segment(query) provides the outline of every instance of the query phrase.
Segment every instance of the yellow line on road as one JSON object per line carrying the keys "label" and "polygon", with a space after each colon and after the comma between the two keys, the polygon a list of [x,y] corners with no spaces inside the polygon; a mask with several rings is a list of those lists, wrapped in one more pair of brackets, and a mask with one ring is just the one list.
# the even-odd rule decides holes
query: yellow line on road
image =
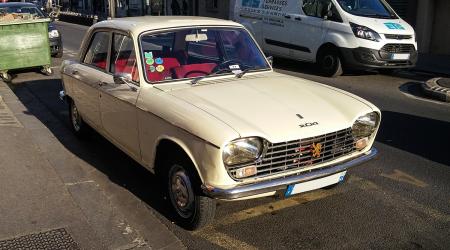
{"label": "yellow line on road", "polygon": [[218,231],[212,227],[211,226],[203,229],[192,234],[200,237],[216,245],[217,245],[226,249],[245,249],[252,250],[257,249],[255,246],[231,237],[225,234]]}
{"label": "yellow line on road", "polygon": [[423,188],[429,186],[426,183],[402,171],[395,169],[394,168],[394,172],[390,174],[386,174],[382,173],[381,176],[391,179],[395,181],[407,183],[415,186]]}
{"label": "yellow line on road", "polygon": [[291,198],[284,199],[262,205],[244,210],[229,215],[225,218],[217,221],[218,224],[225,225],[233,224],[242,221],[267,214],[269,214],[288,208],[292,207],[312,201],[322,199],[337,193],[337,190],[317,190],[307,193],[298,195]]}

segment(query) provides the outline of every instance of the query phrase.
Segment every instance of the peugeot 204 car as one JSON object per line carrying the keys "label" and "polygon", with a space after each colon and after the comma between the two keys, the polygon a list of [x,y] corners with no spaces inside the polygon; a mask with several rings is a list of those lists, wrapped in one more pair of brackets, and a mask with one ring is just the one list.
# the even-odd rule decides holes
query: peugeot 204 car
{"label": "peugeot 204 car", "polygon": [[243,26],[235,22],[201,17],[134,17],[99,22],[89,29],[82,43],[78,60],[64,62],[61,67],[64,90],[59,95],[69,103],[70,123],[75,134],[84,135],[89,127],[93,128],[135,160],[155,174],[163,182],[162,189],[170,201],[179,224],[189,229],[196,229],[212,221],[215,213],[215,201],[246,199],[282,194],[287,197],[295,194],[338,184],[344,180],[347,170],[374,157],[378,151],[372,147],[380,122],[380,110],[364,99],[336,88],[303,79],[276,73],[256,42]]}

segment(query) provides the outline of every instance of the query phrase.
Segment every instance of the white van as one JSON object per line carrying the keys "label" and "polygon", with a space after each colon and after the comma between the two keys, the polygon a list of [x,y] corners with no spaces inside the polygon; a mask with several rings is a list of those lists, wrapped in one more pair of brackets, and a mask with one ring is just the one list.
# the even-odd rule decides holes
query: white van
{"label": "white van", "polygon": [[412,27],[398,16],[390,6],[383,0],[236,0],[233,16],[235,21],[240,22],[251,32],[267,54],[303,61],[317,63],[323,75],[330,76],[337,76],[341,74],[343,67],[365,69],[370,68],[389,69],[413,67],[417,60],[417,45],[415,33]]}

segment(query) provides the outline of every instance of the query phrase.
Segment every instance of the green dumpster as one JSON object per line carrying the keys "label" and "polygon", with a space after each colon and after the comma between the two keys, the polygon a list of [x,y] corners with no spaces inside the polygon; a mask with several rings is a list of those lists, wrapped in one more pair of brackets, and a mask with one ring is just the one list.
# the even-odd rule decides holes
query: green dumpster
{"label": "green dumpster", "polygon": [[51,19],[38,19],[36,20],[25,20],[4,22],[0,22],[0,77],[6,81],[10,81],[12,77],[8,73],[9,70],[36,67],[42,67],[42,73],[49,75],[52,73],[50,66],[51,64],[51,59],[48,32],[48,24]]}

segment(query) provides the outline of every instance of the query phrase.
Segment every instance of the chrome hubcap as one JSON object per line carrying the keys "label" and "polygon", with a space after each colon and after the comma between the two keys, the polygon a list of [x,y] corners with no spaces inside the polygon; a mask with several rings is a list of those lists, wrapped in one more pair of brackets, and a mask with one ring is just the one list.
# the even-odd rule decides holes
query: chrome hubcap
{"label": "chrome hubcap", "polygon": [[178,170],[173,173],[171,177],[169,185],[170,191],[170,197],[173,204],[176,209],[177,213],[184,218],[189,218],[193,213],[192,204],[193,206],[193,191],[188,177],[183,170]]}
{"label": "chrome hubcap", "polygon": [[77,108],[74,103],[71,110],[72,110],[71,114],[72,118],[72,124],[76,132],[80,130],[81,118],[78,112]]}

